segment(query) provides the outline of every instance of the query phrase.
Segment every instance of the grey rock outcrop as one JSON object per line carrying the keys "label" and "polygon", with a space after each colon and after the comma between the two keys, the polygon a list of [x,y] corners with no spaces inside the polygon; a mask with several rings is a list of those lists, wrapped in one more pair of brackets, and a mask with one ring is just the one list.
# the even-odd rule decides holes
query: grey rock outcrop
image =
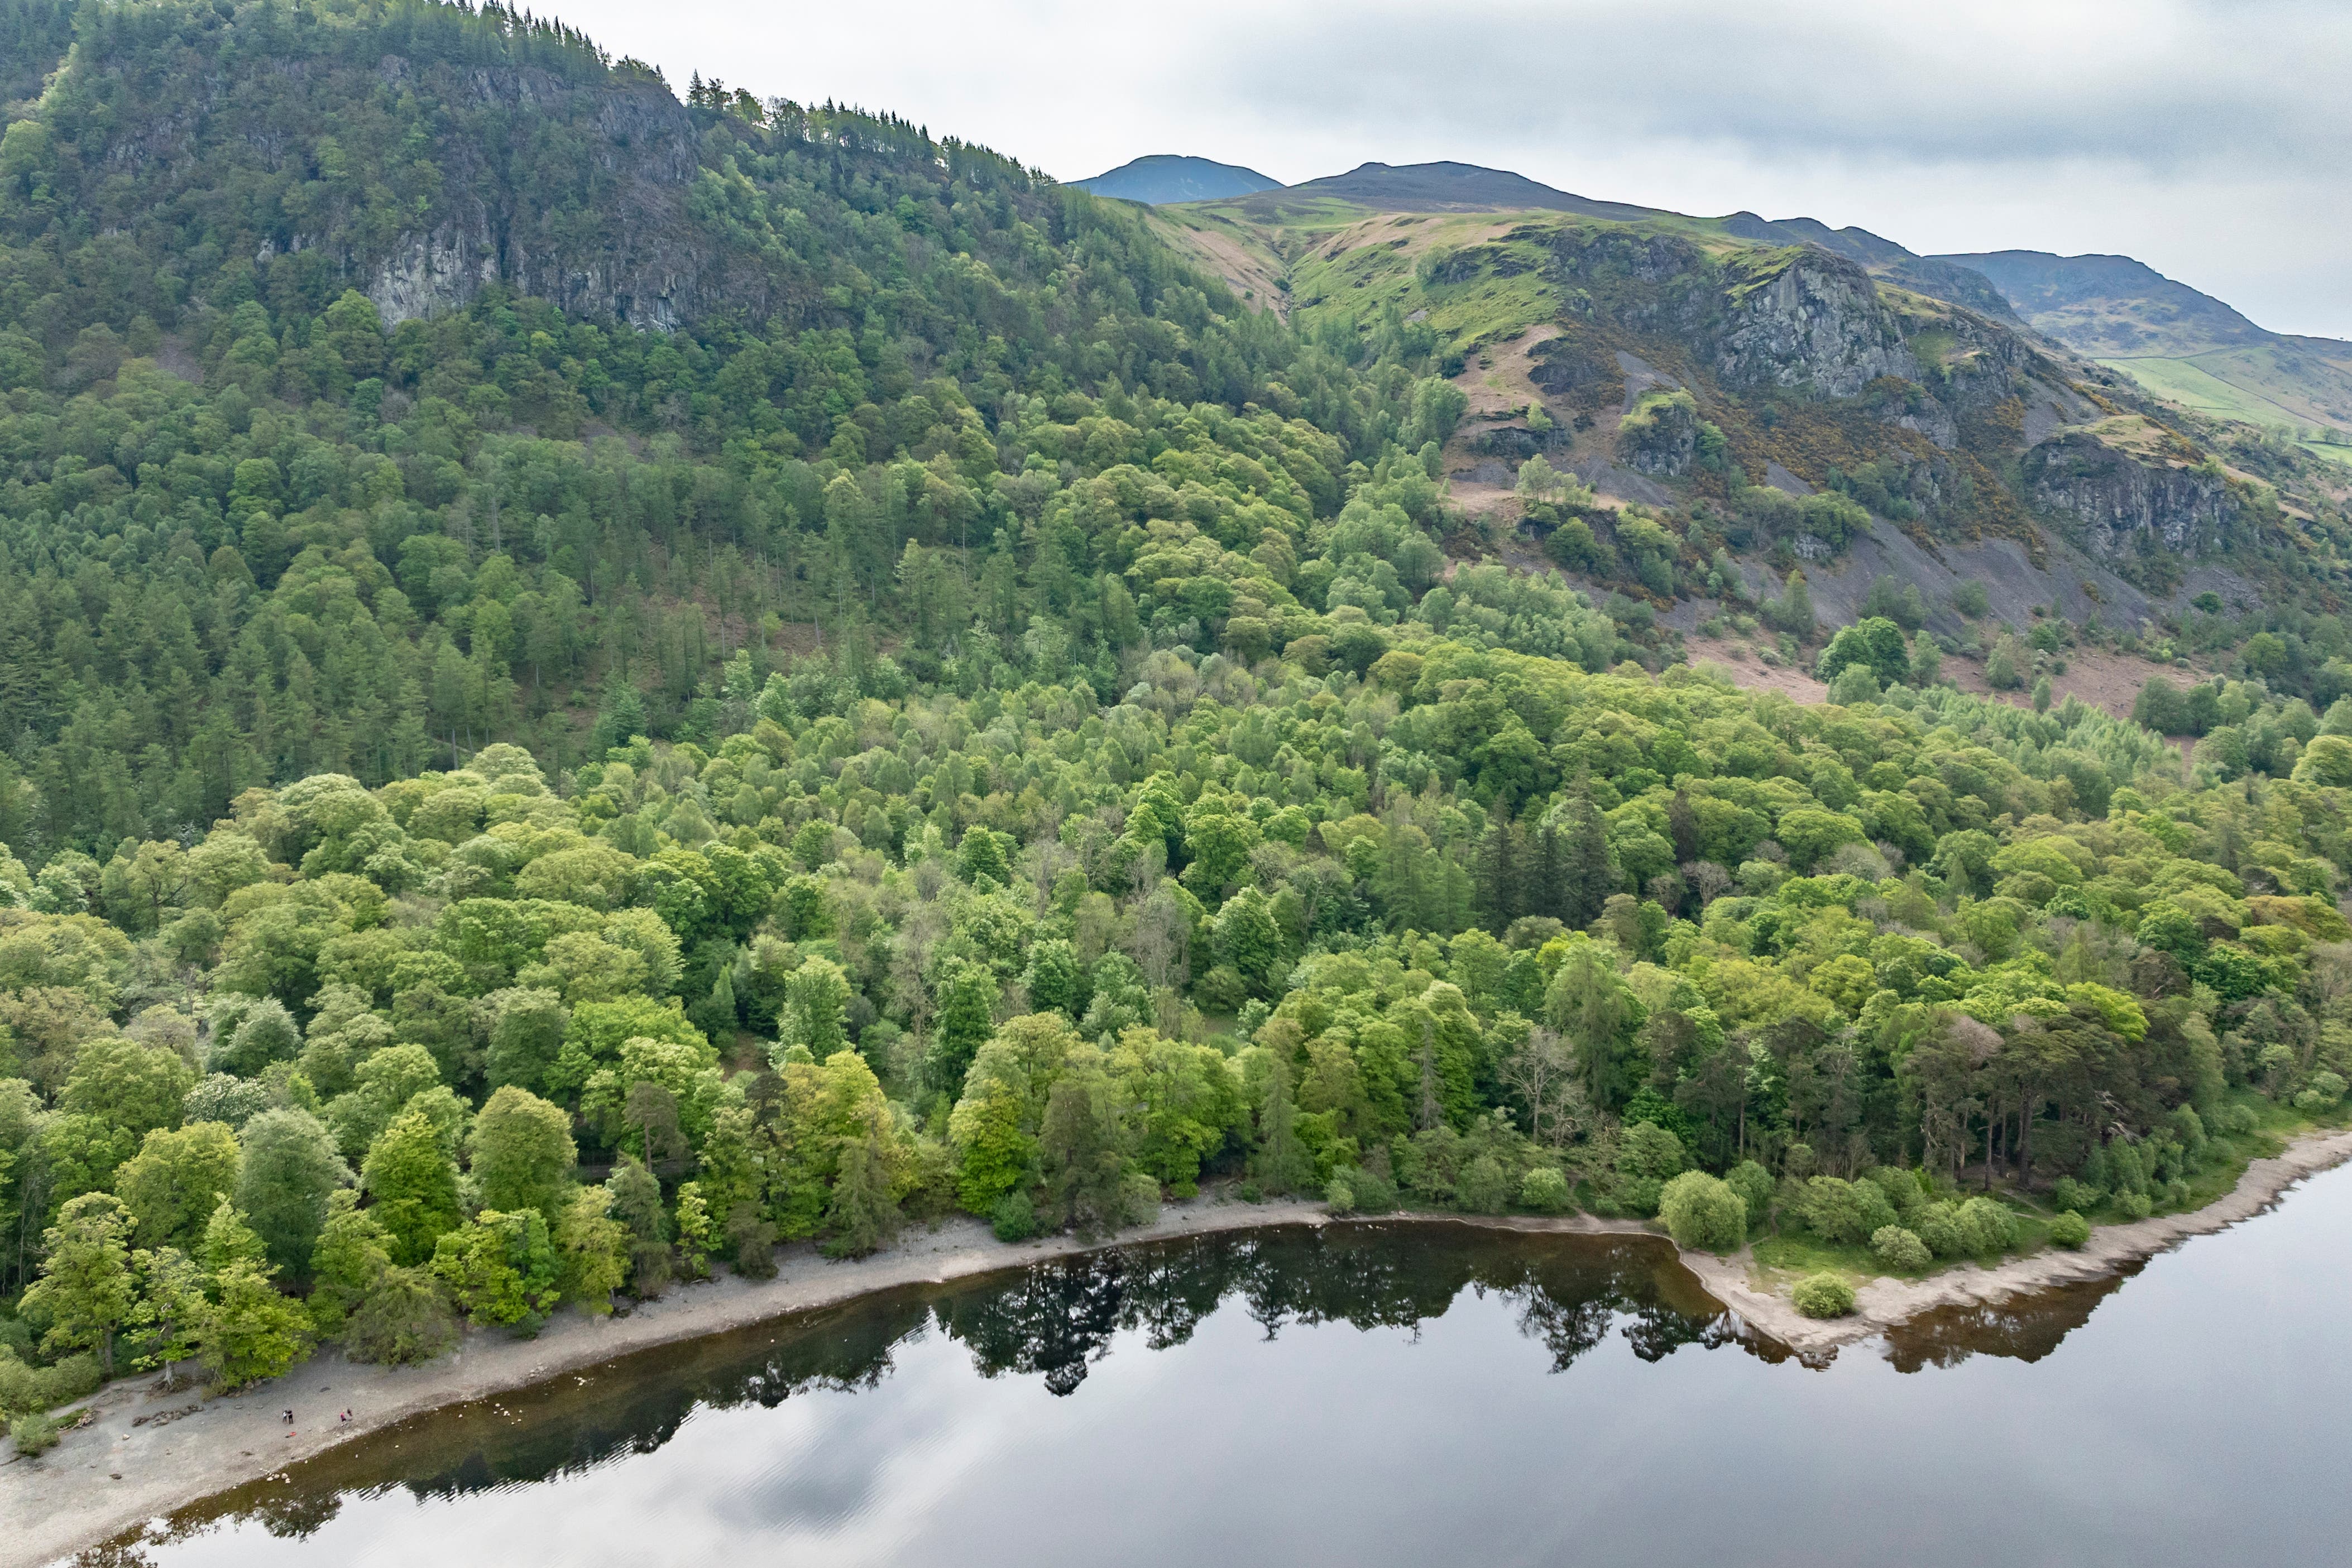
{"label": "grey rock outcrop", "polygon": [[1689,473],[1695,455],[1699,421],[1693,399],[1685,394],[1657,394],[1643,398],[1621,425],[1616,443],[1619,456],[1628,468],[1655,477],[1678,476]]}
{"label": "grey rock outcrop", "polygon": [[[658,83],[618,78],[593,86],[564,82],[544,72],[524,68],[480,68],[460,73],[439,68],[436,85],[504,118],[560,120],[588,143],[573,189],[546,189],[528,179],[485,177],[498,159],[495,150],[459,141],[439,149],[458,191],[495,193],[488,200],[461,196],[427,228],[401,233],[381,257],[362,257],[367,292],[388,324],[467,305],[484,287],[499,281],[581,314],[617,318],[641,327],[672,329],[713,306],[764,304],[764,279],[736,278],[689,218],[686,195],[699,172],[692,119]],[[594,210],[604,220],[583,232],[577,214]],[[408,64],[391,56],[380,68],[405,76]]]}
{"label": "grey rock outcrop", "polygon": [[2172,553],[2203,553],[2219,548],[2242,508],[2226,479],[2201,470],[2145,462],[2082,433],[2057,435],[2031,450],[2024,475],[2030,497],[2036,507],[2079,522],[2093,554],[2111,557],[2151,537]]}
{"label": "grey rock outcrop", "polygon": [[1919,381],[1920,367],[1904,340],[1897,320],[1878,298],[1876,283],[1859,265],[1815,248],[1799,254],[1769,280],[1732,290],[1727,303],[1727,320],[1713,356],[1716,370],[1727,386],[1806,388],[1829,397],[1853,397],[1880,376]]}

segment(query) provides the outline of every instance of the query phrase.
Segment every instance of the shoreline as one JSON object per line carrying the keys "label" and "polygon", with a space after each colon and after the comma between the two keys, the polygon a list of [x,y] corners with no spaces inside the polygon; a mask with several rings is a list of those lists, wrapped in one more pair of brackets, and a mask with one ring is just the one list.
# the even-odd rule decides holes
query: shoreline
{"label": "shoreline", "polygon": [[[752,1282],[733,1276],[678,1288],[620,1318],[562,1314],[530,1342],[471,1333],[455,1353],[421,1367],[392,1368],[352,1363],[331,1347],[279,1379],[234,1396],[207,1398],[193,1388],[164,1395],[126,1378],[80,1405],[96,1415],[40,1459],[0,1463],[0,1568],[50,1563],[140,1524],[422,1413],[524,1386],[648,1348],[710,1335],[900,1286],[945,1282],[1113,1246],[1276,1226],[1347,1224],[1317,1203],[1209,1200],[1165,1206],[1155,1223],[1094,1244],[1064,1235],[1024,1243],[997,1242],[983,1222],[965,1216],[919,1232],[865,1260],[832,1263],[807,1248],[786,1254],[773,1281]],[[2234,1188],[2200,1210],[2097,1228],[2080,1251],[2048,1250],[1989,1268],[1966,1263],[1916,1281],[1881,1278],[1858,1289],[1854,1313],[1834,1321],[1803,1318],[1786,1297],[1754,1281],[1749,1250],[1725,1257],[1677,1249],[1681,1264],[1744,1326],[1785,1346],[1807,1365],[1825,1365],[1837,1353],[1934,1308],[1990,1302],[2045,1287],[2112,1276],[2190,1237],[2216,1232],[2263,1212],[2296,1182],[2352,1158],[2352,1129],[2303,1136],[2276,1156],[2252,1161]],[[1556,1218],[1403,1213],[1365,1218],[1364,1222],[1443,1222],[1532,1233],[1664,1236],[1646,1222],[1578,1215]],[[298,1417],[289,1431],[281,1416],[289,1405]]]}

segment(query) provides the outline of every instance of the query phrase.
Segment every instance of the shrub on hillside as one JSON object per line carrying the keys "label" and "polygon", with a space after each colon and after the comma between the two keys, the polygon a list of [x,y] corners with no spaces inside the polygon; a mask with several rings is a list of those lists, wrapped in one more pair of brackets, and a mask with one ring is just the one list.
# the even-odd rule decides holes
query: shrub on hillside
{"label": "shrub on hillside", "polygon": [[1014,1242],[1027,1239],[1038,1234],[1040,1228],[1034,1204],[1026,1193],[1015,1192],[1006,1196],[995,1207],[991,1217],[992,1232],[1001,1241]]}
{"label": "shrub on hillside", "polygon": [[1394,1183],[1378,1170],[1359,1167],[1344,1172],[1353,1195],[1357,1211],[1365,1214],[1385,1213],[1394,1209],[1398,1201]]}
{"label": "shrub on hillside", "polygon": [[11,1427],[11,1438],[17,1454],[26,1458],[36,1457],[57,1445],[60,1437],[59,1424],[48,1416],[36,1413],[17,1416]]}
{"label": "shrub on hillside", "polygon": [[1507,1175],[1499,1162],[1491,1155],[1481,1154],[1464,1169],[1457,1182],[1456,1194],[1460,1207],[1473,1213],[1494,1214],[1502,1212],[1507,1206],[1511,1188]]}
{"label": "shrub on hillside", "polygon": [[2086,1213],[2094,1210],[2106,1198],[2105,1191],[2070,1177],[2062,1177],[2053,1185],[2053,1199],[2061,1209]]}
{"label": "shrub on hillside", "polygon": [[1878,1186],[1870,1181],[1850,1182],[1835,1177],[1813,1176],[1808,1181],[1800,1205],[1806,1227],[1823,1239],[1834,1243],[1863,1244],[1882,1227],[1896,1224],[1899,1217]]}

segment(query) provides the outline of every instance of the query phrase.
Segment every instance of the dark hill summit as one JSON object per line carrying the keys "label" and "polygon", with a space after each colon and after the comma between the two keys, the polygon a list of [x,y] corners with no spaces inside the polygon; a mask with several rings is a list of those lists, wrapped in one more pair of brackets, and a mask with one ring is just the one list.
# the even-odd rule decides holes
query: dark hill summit
{"label": "dark hill summit", "polygon": [[1096,176],[1069,182],[1074,186],[1099,195],[1156,205],[1221,199],[1282,188],[1281,183],[1249,168],[1187,155],[1154,154],[1141,157]]}
{"label": "dark hill summit", "polygon": [[1394,166],[1372,161],[1341,174],[1315,180],[1257,198],[1250,206],[1331,198],[1387,211],[1553,210],[1620,221],[1661,215],[1659,210],[1577,196],[1510,172],[1452,162]]}
{"label": "dark hill summit", "polygon": [[2060,256],[2041,251],[2010,250],[1991,253],[1952,255],[1932,258],[1970,268],[1989,277],[2021,314],[2047,334],[2084,353],[2118,356],[2193,353],[2219,347],[2269,342],[2275,337],[2222,301],[2166,277],[2132,257],[2114,255]]}

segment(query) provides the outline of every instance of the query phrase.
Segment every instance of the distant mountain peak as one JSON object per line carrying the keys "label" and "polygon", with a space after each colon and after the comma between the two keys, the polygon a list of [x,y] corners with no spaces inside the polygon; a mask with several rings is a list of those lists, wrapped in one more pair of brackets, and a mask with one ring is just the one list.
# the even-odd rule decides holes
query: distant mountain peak
{"label": "distant mountain peak", "polygon": [[1099,195],[1157,205],[1238,196],[1283,188],[1281,183],[1251,169],[1190,155],[1154,154],[1139,157],[1098,175],[1068,183]]}
{"label": "distant mountain peak", "polygon": [[2024,318],[2045,334],[2094,357],[2181,356],[2223,348],[2272,343],[2278,339],[2222,301],[2168,277],[2130,256],[2095,254],[2064,256],[2043,251],[2007,250],[1990,253],[1950,255],[1934,258],[1969,267],[1987,276]]}
{"label": "distant mountain peak", "polygon": [[1288,189],[1285,198],[1330,197],[1393,211],[1556,210],[1623,221],[1660,215],[1658,209],[1585,198],[1511,172],[1450,161],[1403,165],[1369,161],[1344,173],[1308,182]]}

